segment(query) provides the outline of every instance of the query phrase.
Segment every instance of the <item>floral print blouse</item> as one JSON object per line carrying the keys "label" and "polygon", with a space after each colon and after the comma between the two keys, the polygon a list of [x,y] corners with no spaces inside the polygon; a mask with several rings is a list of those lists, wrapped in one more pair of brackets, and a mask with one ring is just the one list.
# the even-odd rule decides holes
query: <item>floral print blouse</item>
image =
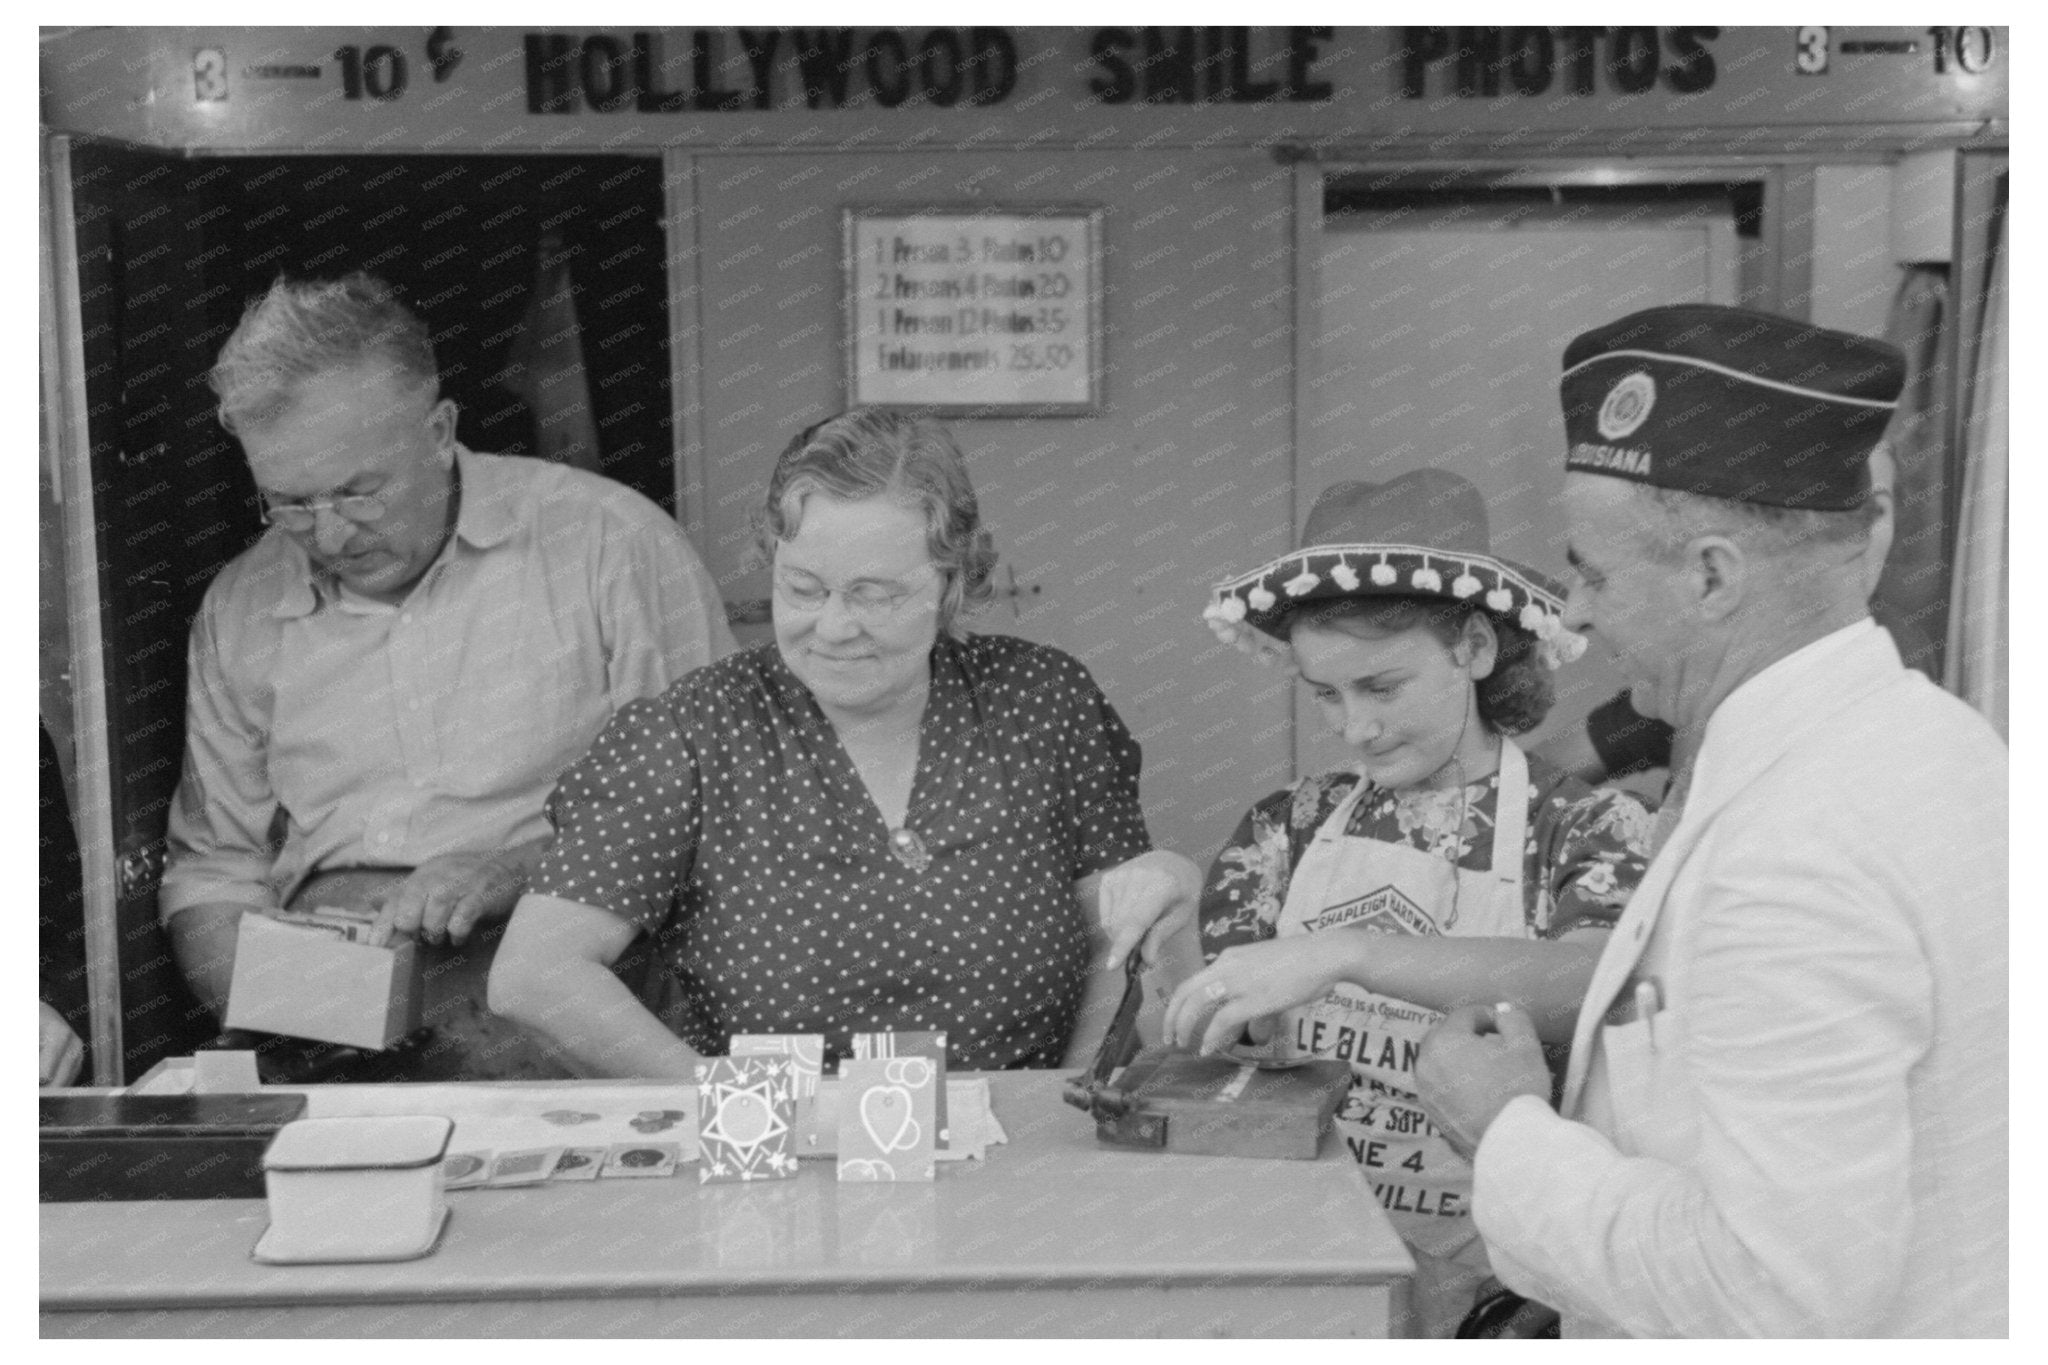
{"label": "floral print blouse", "polygon": [[[1631,793],[1589,787],[1539,758],[1529,756],[1529,809],[1522,881],[1528,937],[1556,939],[1581,929],[1612,927],[1646,868],[1653,817]],[[1361,780],[1355,772],[1332,772],[1305,778],[1261,800],[1249,810],[1210,866],[1199,911],[1203,955],[1210,960],[1229,947],[1274,937],[1293,871],[1321,825]],[[1457,789],[1371,793],[1354,807],[1347,831],[1350,835],[1408,844],[1474,871],[1490,870],[1499,772],[1466,787],[1462,800]]]}

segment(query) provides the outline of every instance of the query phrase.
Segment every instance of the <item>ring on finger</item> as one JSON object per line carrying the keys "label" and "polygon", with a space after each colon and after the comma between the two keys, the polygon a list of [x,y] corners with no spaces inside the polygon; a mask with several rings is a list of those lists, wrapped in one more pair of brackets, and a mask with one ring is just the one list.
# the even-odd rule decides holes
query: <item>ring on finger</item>
{"label": "ring on finger", "polygon": [[1227,987],[1222,981],[1211,981],[1204,987],[1204,997],[1212,1001],[1221,1001],[1227,998],[1229,992]]}

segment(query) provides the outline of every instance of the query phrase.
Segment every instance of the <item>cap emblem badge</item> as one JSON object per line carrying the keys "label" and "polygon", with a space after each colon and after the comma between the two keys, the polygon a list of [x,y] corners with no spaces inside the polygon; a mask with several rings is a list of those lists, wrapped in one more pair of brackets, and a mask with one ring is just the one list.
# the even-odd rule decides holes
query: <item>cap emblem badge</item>
{"label": "cap emblem badge", "polygon": [[1602,438],[1611,441],[1622,439],[1636,432],[1648,418],[1656,402],[1656,387],[1650,375],[1637,370],[1620,379],[1608,393],[1597,414],[1597,428]]}

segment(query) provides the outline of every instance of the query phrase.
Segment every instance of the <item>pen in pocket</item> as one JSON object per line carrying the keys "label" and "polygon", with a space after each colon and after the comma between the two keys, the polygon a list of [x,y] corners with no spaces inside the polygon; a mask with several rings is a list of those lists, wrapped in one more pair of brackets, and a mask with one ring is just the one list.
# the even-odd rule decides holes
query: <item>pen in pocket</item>
{"label": "pen in pocket", "polygon": [[1662,1008],[1661,993],[1655,980],[1646,979],[1638,982],[1634,989],[1635,1017],[1644,1024],[1651,1049],[1656,1049],[1657,1017]]}

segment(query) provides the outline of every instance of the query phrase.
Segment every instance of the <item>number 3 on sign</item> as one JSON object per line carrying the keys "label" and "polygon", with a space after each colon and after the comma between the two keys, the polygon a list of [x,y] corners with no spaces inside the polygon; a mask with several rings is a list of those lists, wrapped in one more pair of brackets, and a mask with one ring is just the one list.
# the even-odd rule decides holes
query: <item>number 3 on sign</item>
{"label": "number 3 on sign", "polygon": [[1797,74],[1808,75],[1826,74],[1829,65],[1830,49],[1830,29],[1824,26],[1799,27],[1796,32],[1794,66]]}
{"label": "number 3 on sign", "polygon": [[229,98],[228,71],[224,50],[216,48],[202,48],[193,51],[194,97],[197,102],[223,102]]}

